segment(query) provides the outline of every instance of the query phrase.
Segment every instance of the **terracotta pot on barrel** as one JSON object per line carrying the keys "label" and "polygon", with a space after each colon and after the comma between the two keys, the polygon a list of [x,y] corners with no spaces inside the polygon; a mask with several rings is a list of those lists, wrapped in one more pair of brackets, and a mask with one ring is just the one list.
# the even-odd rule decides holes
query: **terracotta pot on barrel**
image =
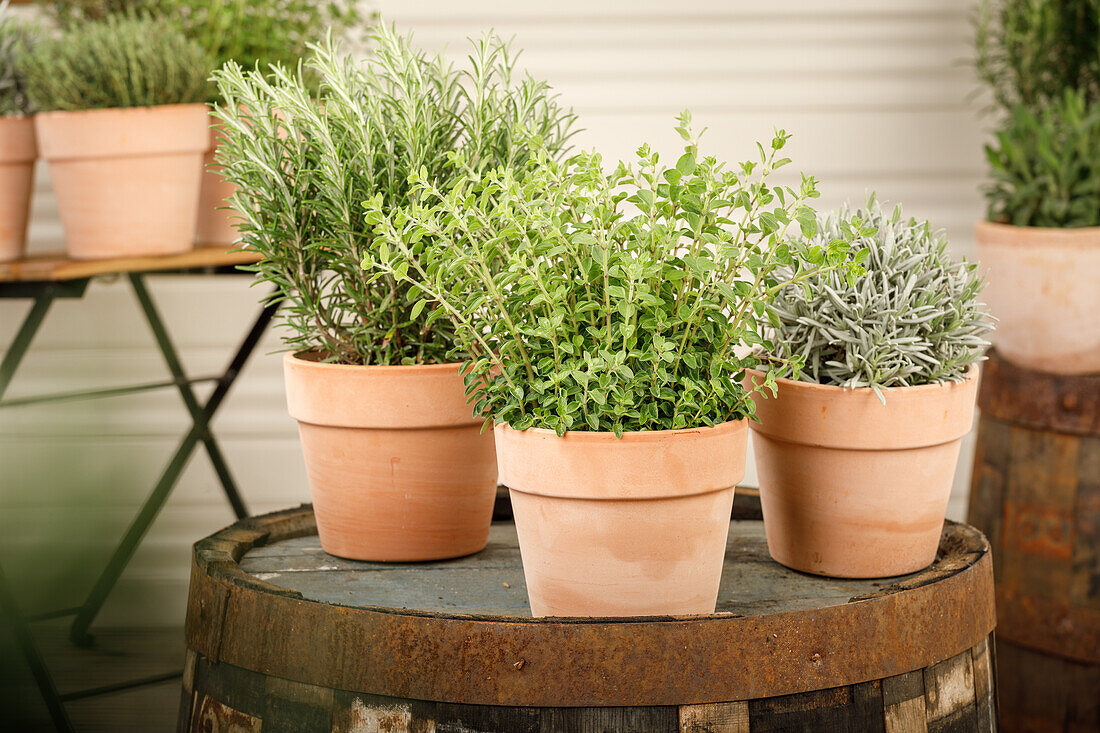
{"label": "terracotta pot on barrel", "polygon": [[[935,561],[962,439],[972,427],[979,368],[972,366],[965,381],[884,389],[885,405],[871,389],[854,389],[777,379],[778,396],[766,398],[758,392],[753,394],[759,422],[751,424],[764,520],[770,554],[777,562],[797,570],[826,576],[860,578],[894,576],[918,571]],[[750,370],[748,380],[762,384],[764,374]]]}
{"label": "terracotta pot on barrel", "polygon": [[24,254],[35,163],[37,152],[33,118],[29,116],[0,117],[0,262],[18,259]]}
{"label": "terracotta pot on barrel", "polygon": [[560,437],[552,430],[534,429],[518,431],[503,423],[495,426],[500,482],[509,488],[531,608],[533,616],[630,616],[714,613],[724,556],[735,487],[744,474],[747,433],[745,420],[696,429],[626,432],[621,439],[608,432],[569,431]]}
{"label": "terracotta pot on barrel", "polygon": [[205,104],[182,104],[151,107],[44,112],[34,116],[42,157],[49,161],[51,176],[70,257],[77,259],[96,259],[176,254],[193,249],[203,155],[209,146],[209,118]]}
{"label": "terracotta pot on barrel", "polygon": [[284,368],[289,413],[298,421],[320,541],[325,551],[336,556],[367,561],[422,561],[464,556],[481,550],[487,541],[496,491],[496,464],[492,437],[466,403],[461,364],[405,366],[363,366],[323,363],[315,353],[286,354]]}
{"label": "terracotta pot on barrel", "polygon": [[986,272],[987,285],[983,294],[993,315],[999,320],[992,341],[1003,358],[1022,367],[1057,374],[1100,374],[1100,227],[1074,229],[1023,227],[982,221],[975,226],[976,254]]}

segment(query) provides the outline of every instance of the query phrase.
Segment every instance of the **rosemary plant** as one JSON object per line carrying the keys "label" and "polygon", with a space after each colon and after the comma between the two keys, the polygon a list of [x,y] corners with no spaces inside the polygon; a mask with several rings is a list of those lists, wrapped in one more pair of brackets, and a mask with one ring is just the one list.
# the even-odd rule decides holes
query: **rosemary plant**
{"label": "rosemary plant", "polygon": [[1100,102],[1089,104],[1081,93],[1067,89],[1063,97],[1051,101],[1037,111],[1018,105],[996,135],[994,143],[986,146],[986,155],[991,171],[992,181],[985,189],[989,220],[1021,226],[1054,227],[1066,228],[1100,226]]}
{"label": "rosemary plant", "polygon": [[[291,349],[318,351],[326,360],[349,364],[411,364],[445,361],[456,344],[448,321],[430,320],[415,307],[417,298],[398,277],[371,277],[358,264],[376,244],[363,202],[370,199],[386,210],[410,205],[420,192],[408,180],[415,171],[423,183],[445,192],[465,174],[488,167],[524,167],[536,142],[555,156],[564,151],[575,116],[560,107],[546,84],[515,72],[516,55],[499,38],[489,35],[472,42],[468,68],[456,69],[440,56],[427,55],[390,27],[379,27],[374,55],[363,65],[342,54],[334,41],[315,48],[304,69],[294,73],[283,67],[246,71],[232,61],[214,75],[224,102],[214,113],[224,124],[226,138],[216,156],[237,189],[232,208],[242,213],[243,244],[264,257],[252,270],[277,289],[273,298],[287,302],[280,313],[288,326],[284,341]],[[313,100],[302,75],[313,71],[320,79],[319,100]],[[522,125],[530,131],[527,138],[513,134]],[[462,151],[461,161],[450,152]]]}
{"label": "rosemary plant", "polygon": [[20,65],[21,58],[28,52],[32,45],[36,34],[32,27],[16,18],[7,1],[0,3],[0,117],[8,116],[23,115],[33,112],[33,107],[27,94],[25,75]]}
{"label": "rosemary plant", "polygon": [[884,402],[882,389],[963,380],[970,365],[982,359],[992,322],[977,298],[984,284],[972,263],[952,261],[947,252],[947,240],[942,232],[934,232],[927,222],[903,218],[900,206],[888,212],[871,197],[864,209],[851,213],[846,207],[820,218],[818,233],[808,241],[822,244],[838,237],[854,236],[854,245],[866,253],[866,275],[858,280],[847,279],[841,271],[816,273],[799,284],[789,284],[778,291],[774,307],[778,320],[772,329],[769,356],[782,362],[799,364],[793,378],[807,382],[851,388],[871,387]]}
{"label": "rosemary plant", "polygon": [[210,60],[200,47],[171,26],[156,21],[122,16],[110,16],[102,20],[74,26],[56,38],[42,40],[25,56],[23,64],[30,98],[40,110],[79,110],[134,107],[203,102],[209,95]]}
{"label": "rosemary plant", "polygon": [[1006,111],[1020,104],[1035,109],[1052,100],[1059,100],[1067,89],[1077,90],[1089,103],[1100,100],[1100,0],[980,0],[975,39],[978,72],[991,89],[996,103]]}
{"label": "rosemary plant", "polygon": [[735,346],[764,344],[760,330],[770,298],[784,285],[776,279],[780,266],[790,268],[789,280],[799,282],[839,266],[846,275],[858,272],[842,239],[816,244],[788,236],[792,224],[812,235],[816,216],[807,202],[818,195],[815,179],[803,176],[799,188],[771,186],[769,176],[790,161],[780,156],[789,136],[778,130],[769,148],[759,147],[760,158],[729,170],[713,156],[699,157],[686,111],[677,129],[688,144],[674,167],[666,168],[647,144],[638,149],[636,164],[621,163],[609,176],[598,153],[582,153],[563,164],[540,152],[523,172],[507,169],[471,174],[450,190],[441,189],[422,171],[414,176],[414,202],[396,212],[378,195],[367,202],[367,212],[384,242],[365,253],[364,268],[400,280],[421,297],[415,306],[453,324],[457,344],[469,356],[468,387],[478,413],[518,429],[613,431],[663,430],[713,425],[751,415],[754,407],[739,379],[754,357],[738,357]]}

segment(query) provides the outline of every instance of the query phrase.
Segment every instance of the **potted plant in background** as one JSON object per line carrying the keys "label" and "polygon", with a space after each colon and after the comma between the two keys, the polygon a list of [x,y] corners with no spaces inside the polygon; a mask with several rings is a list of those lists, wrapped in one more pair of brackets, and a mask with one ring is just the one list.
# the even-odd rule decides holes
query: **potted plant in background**
{"label": "potted plant in background", "polygon": [[989,204],[987,220],[976,224],[977,257],[988,271],[986,299],[999,322],[994,344],[1005,359],[1025,367],[1058,374],[1088,374],[1100,371],[1100,202],[1100,4],[1070,2],[1026,3],[998,0],[983,0],[977,34],[978,70],[992,91],[999,122],[994,142],[985,148],[993,180],[985,191]]}
{"label": "potted plant in background", "polygon": [[[308,43],[322,40],[327,32],[341,32],[360,20],[355,1],[343,0],[322,3],[315,0],[56,0],[48,4],[51,14],[63,27],[69,28],[115,15],[140,13],[176,27],[206,51],[216,69],[232,59],[245,68],[266,68],[275,63],[293,68],[306,53]],[[212,124],[208,149],[204,157],[196,230],[196,243],[228,246],[239,240],[236,214],[226,205],[234,190],[213,160],[220,136]],[[212,96],[208,101],[219,101]]]}
{"label": "potted plant in background", "polygon": [[[846,208],[822,218],[815,240],[822,242],[851,235],[867,254],[865,276],[853,281],[839,271],[818,274],[780,290],[774,303],[775,320],[768,357],[776,364],[795,366],[793,379],[780,379],[754,395],[758,422],[751,425],[769,551],[775,560],[799,571],[838,577],[880,577],[915,572],[935,559],[962,438],[971,429],[979,367],[991,323],[978,299],[982,284],[973,264],[953,261],[947,254],[947,239],[924,222],[902,217],[900,207],[888,213],[872,198],[865,209],[851,214]],[[768,374],[753,370],[750,381],[762,386]]]}
{"label": "potted plant in background", "polygon": [[55,38],[43,39],[23,58],[29,95],[39,111],[35,118],[39,148],[49,167],[70,257],[81,259],[155,255],[183,252],[193,248],[202,156],[209,143],[209,119],[204,101],[209,95],[210,62],[202,49],[171,26],[153,20],[116,16],[76,25]]}
{"label": "potted plant in background", "polygon": [[505,169],[471,176],[448,192],[417,175],[414,205],[394,213],[377,197],[367,206],[386,244],[369,253],[364,266],[405,280],[452,323],[463,350],[470,354],[468,385],[479,414],[493,420],[500,479],[510,490],[532,613],[536,616],[620,616],[714,612],[735,486],[743,476],[750,400],[739,379],[752,357],[738,358],[735,346],[760,343],[759,326],[781,265],[793,267],[798,281],[843,262],[846,247],[839,241],[821,249],[788,241],[789,226],[814,227],[814,214],[806,202],[817,195],[814,179],[805,177],[797,190],[770,185],[767,178],[789,160],[779,157],[788,137],[780,130],[761,159],[730,169],[713,157],[699,157],[685,112],[678,130],[688,143],[674,168],[665,168],[647,145],[638,149],[638,162],[605,174],[599,154],[584,153],[563,164],[540,154],[522,174]]}
{"label": "potted plant in background", "polygon": [[[274,284],[288,331],[284,341],[291,350],[284,359],[288,406],[299,425],[320,540],[329,554],[364,560],[429,560],[478,552],[487,541],[496,487],[496,467],[492,441],[466,401],[453,328],[417,306],[418,294],[395,277],[372,277],[358,265],[376,241],[363,202],[376,199],[383,208],[407,206],[416,194],[408,179],[415,171],[444,191],[469,168],[525,165],[530,149],[510,134],[521,123],[534,130],[553,155],[563,150],[574,116],[557,105],[546,84],[513,74],[515,56],[499,38],[488,36],[472,44],[469,68],[458,70],[440,56],[428,56],[389,27],[379,27],[372,56],[364,65],[341,53],[332,41],[316,49],[303,72],[244,70],[232,62],[215,74],[224,104],[215,109],[226,133],[216,159],[236,187],[232,206],[242,213],[243,244],[264,256],[254,268],[261,280]],[[309,72],[320,78],[316,100],[310,89]],[[450,153],[463,150],[462,166]]]}
{"label": "potted plant in background", "polygon": [[20,57],[29,51],[33,37],[32,28],[16,19],[6,0],[0,3],[0,262],[19,259],[24,253],[35,162],[37,155],[32,114],[33,108],[27,95],[25,75],[19,65]]}

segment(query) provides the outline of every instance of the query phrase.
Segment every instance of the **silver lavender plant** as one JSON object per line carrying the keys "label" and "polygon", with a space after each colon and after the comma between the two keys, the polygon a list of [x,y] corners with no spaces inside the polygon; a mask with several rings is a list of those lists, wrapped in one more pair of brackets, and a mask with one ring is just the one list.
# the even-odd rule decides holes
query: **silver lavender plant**
{"label": "silver lavender plant", "polygon": [[774,305],[771,358],[802,364],[795,377],[801,381],[854,388],[871,387],[882,401],[884,388],[963,380],[971,363],[982,360],[993,324],[978,297],[984,285],[975,264],[951,259],[943,231],[933,231],[927,222],[903,218],[900,207],[885,211],[872,194],[864,209],[851,212],[847,206],[819,217],[818,230],[811,241],[823,246],[840,237],[846,229],[857,232],[851,252],[866,248],[865,275],[852,281],[839,269],[781,289]]}

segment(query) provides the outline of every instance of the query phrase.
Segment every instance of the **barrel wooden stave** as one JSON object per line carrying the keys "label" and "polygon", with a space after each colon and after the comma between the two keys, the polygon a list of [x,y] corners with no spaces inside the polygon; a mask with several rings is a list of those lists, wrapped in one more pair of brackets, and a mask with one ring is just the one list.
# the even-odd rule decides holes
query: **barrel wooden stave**
{"label": "barrel wooden stave", "polygon": [[998,673],[1001,692],[1001,727],[1007,731],[1100,730],[1100,375],[1072,377],[1045,374],[1013,366],[993,354],[983,377],[979,401],[981,407],[968,520],[985,533],[993,550],[997,606]]}
{"label": "barrel wooden stave", "polygon": [[[743,523],[740,540],[731,536],[731,576],[725,586],[739,587],[741,600],[723,599],[733,616],[701,618],[710,631],[695,618],[627,621],[628,634],[607,649],[624,663],[616,668],[568,664],[520,687],[495,687],[493,681],[450,682],[442,687],[478,702],[379,694],[379,681],[345,674],[375,656],[413,651],[400,638],[412,640],[426,629],[457,628],[468,642],[439,648],[443,663],[423,656],[407,676],[418,690],[439,689],[430,678],[467,675],[488,668],[477,658],[503,645],[536,638],[522,635],[553,624],[563,640],[599,639],[603,621],[569,624],[516,619],[493,625],[490,617],[470,617],[350,608],[309,599],[295,588],[277,586],[269,548],[292,547],[294,585],[305,588],[303,562],[347,575],[361,565],[300,550],[312,533],[308,506],[297,510],[249,519],[197,544],[188,619],[188,655],[179,730],[591,731],[596,730],[694,731],[789,730],[991,730],[996,694],[992,683],[992,650],[985,638],[993,624],[988,547],[981,535],[966,526],[947,523],[937,563],[925,572],[883,582],[831,580],[791,573],[768,560],[760,527]],[[688,645],[720,628],[767,629],[763,645],[773,655],[787,645],[819,644],[824,656],[800,651],[762,677],[753,684],[770,683],[776,691],[800,678],[803,691],[726,701],[713,691],[745,685],[737,676],[729,686],[692,684],[692,679],[738,663],[734,655],[708,660],[697,656],[716,653],[708,641],[694,646],[675,664],[621,656],[625,647],[681,638]],[[861,639],[864,650],[887,667],[895,654],[914,654],[914,646],[943,644],[944,636],[973,634],[972,648],[879,680],[837,652],[841,624]],[[607,673],[631,682],[621,687],[636,700],[654,692],[639,681],[684,678],[668,684],[687,704],[578,704],[565,698],[594,694],[592,684]],[[547,657],[571,656],[551,644],[522,668],[510,661],[503,669],[515,679],[546,673]],[[499,548],[448,564],[449,572],[468,572],[482,563],[497,569],[509,565],[508,553]],[[564,704],[495,704],[480,698],[514,695],[545,698],[547,684]],[[811,609],[799,594],[811,587],[835,606]],[[413,622],[372,637],[371,626],[356,623],[368,615],[372,623]],[[828,686],[817,681],[855,673],[866,676],[850,684]],[[757,601],[737,573],[762,576]],[[287,633],[312,634],[322,645],[287,643]],[[877,609],[880,616],[912,620],[882,628],[866,609]],[[756,505],[746,508],[744,495],[734,513],[741,518],[760,517]],[[316,612],[286,626],[285,610]],[[357,680],[364,686],[351,691],[331,682],[335,679]],[[563,675],[580,675],[576,685],[553,684]],[[293,664],[281,664],[277,657],[288,652],[300,655]],[[252,648],[250,669],[225,660],[244,660]],[[606,683],[596,693],[623,696]],[[749,639],[732,647],[753,653]],[[929,619],[952,619],[937,629]],[[516,554],[510,568],[522,578]],[[882,639],[904,629],[907,638]],[[483,638],[492,627],[505,636]],[[782,630],[802,630],[780,641]],[[273,672],[280,669],[292,672],[293,680]],[[753,625],[784,618],[778,626]],[[765,591],[778,583],[783,593]],[[473,653],[476,665],[460,657]],[[374,638],[389,650],[373,647]]]}
{"label": "barrel wooden stave", "polygon": [[586,733],[590,731],[617,731],[645,733],[739,733],[794,730],[882,732],[937,731],[994,731],[991,645],[984,639],[980,644],[936,665],[885,679],[771,698],[694,705],[615,707],[543,707],[470,705],[396,698],[329,688],[274,678],[229,664],[212,662],[189,651],[183,698],[186,712],[180,719],[180,733],[271,730],[403,733],[504,731],[510,733]]}

